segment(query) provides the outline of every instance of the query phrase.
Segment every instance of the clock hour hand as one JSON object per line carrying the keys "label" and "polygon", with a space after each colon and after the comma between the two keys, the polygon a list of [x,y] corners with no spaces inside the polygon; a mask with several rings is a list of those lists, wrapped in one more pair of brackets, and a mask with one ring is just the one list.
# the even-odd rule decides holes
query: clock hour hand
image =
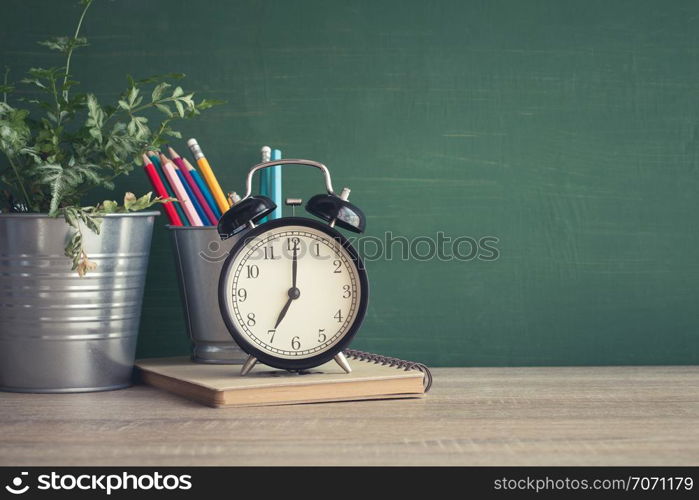
{"label": "clock hour hand", "polygon": [[292,302],[300,297],[300,292],[297,288],[293,287],[288,290],[288,295],[289,297],[287,301],[279,315],[275,324],[274,329],[276,329],[286,315],[289,308]]}
{"label": "clock hour hand", "polygon": [[279,315],[275,324],[274,329],[276,329],[281,322],[285,316],[290,306],[293,299],[290,297],[284,306]]}

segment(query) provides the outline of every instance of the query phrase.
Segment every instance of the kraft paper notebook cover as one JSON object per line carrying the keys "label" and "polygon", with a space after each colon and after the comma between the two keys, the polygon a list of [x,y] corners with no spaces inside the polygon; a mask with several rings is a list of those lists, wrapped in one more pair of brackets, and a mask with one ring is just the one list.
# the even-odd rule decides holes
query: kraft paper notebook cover
{"label": "kraft paper notebook cover", "polygon": [[136,363],[142,382],[209,406],[218,407],[273,405],[359,400],[406,398],[421,397],[431,386],[431,374],[424,365],[348,349],[345,353],[351,362],[352,373],[346,375],[334,361],[309,370],[307,374],[297,374],[258,365],[245,377],[239,375],[240,367],[236,365],[224,365],[193,363],[188,357],[144,359]]}

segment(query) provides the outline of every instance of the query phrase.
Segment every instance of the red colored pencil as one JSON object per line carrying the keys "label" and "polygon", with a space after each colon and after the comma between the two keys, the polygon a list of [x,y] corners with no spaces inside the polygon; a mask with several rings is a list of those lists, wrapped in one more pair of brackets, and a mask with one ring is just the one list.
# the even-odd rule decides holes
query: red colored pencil
{"label": "red colored pencil", "polygon": [[183,175],[183,176],[190,187],[197,200],[204,211],[208,219],[210,224],[214,226],[218,224],[218,220],[196,182],[189,171],[182,158],[177,154],[173,148],[168,146],[168,150],[171,158],[175,163]]}
{"label": "red colored pencil", "polygon": [[[168,198],[169,196],[166,189],[155,168],[146,154],[142,155],[144,164],[144,168],[155,191],[157,196],[163,198]],[[176,226],[182,226],[183,224],[172,202],[164,202],[163,206],[171,225]]]}

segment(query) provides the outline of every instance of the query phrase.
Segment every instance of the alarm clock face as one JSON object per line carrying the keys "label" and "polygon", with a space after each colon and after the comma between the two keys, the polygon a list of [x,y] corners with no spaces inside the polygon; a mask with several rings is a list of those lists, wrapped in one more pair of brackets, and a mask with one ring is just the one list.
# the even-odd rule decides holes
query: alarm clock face
{"label": "alarm clock face", "polygon": [[326,224],[309,219],[292,217],[277,219],[263,224],[245,233],[232,249],[223,267],[219,289],[220,306],[227,327],[241,348],[267,365],[287,369],[303,369],[318,365],[330,360],[347,345],[361,324],[366,311],[368,295],[368,282],[363,265],[356,251],[341,234]]}

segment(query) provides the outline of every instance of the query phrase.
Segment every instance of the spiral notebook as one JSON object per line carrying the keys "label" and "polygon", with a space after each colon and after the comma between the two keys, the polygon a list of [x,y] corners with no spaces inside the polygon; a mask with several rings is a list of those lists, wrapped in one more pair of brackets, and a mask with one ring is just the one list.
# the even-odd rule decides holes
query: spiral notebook
{"label": "spiral notebook", "polygon": [[239,375],[240,367],[235,365],[206,364],[194,363],[187,357],[146,359],[136,362],[141,381],[147,384],[209,406],[218,407],[255,406],[381,399],[414,398],[422,397],[430,388],[432,379],[429,369],[421,364],[354,350],[345,350],[345,355],[350,361],[353,373],[345,374],[335,362],[325,364],[300,374],[271,368],[259,364],[245,377]]}

